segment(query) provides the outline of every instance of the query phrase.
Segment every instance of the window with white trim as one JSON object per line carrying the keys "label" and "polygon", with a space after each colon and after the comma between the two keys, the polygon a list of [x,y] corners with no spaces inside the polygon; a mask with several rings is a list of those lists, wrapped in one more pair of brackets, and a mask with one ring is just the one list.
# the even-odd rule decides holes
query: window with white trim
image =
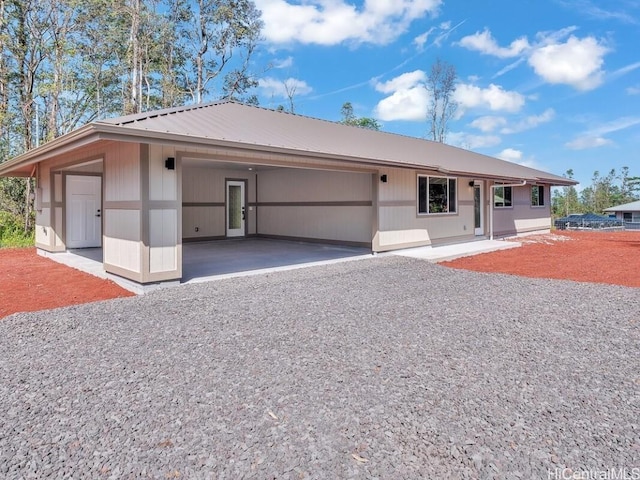
{"label": "window with white trim", "polygon": [[533,185],[531,192],[531,205],[536,207],[545,205],[544,194],[544,186],[540,185]]}
{"label": "window with white trim", "polygon": [[457,209],[457,179],[452,177],[439,177],[418,175],[418,214],[433,214],[456,213]]}
{"label": "window with white trim", "polygon": [[505,208],[512,207],[512,186],[504,186],[496,185],[494,188],[494,208]]}

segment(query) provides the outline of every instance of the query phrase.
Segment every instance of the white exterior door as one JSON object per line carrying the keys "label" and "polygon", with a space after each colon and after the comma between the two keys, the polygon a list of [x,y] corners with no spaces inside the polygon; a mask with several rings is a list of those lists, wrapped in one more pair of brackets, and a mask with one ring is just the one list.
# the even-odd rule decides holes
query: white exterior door
{"label": "white exterior door", "polygon": [[484,235],[484,217],[483,192],[482,183],[476,182],[474,185],[474,217],[475,235],[478,236]]}
{"label": "white exterior door", "polygon": [[66,244],[67,248],[77,248],[100,247],[102,239],[102,216],[101,193],[101,176],[94,176],[66,175]]}
{"label": "white exterior door", "polygon": [[245,218],[246,214],[245,209],[245,181],[226,181],[226,237],[241,237],[245,236]]}

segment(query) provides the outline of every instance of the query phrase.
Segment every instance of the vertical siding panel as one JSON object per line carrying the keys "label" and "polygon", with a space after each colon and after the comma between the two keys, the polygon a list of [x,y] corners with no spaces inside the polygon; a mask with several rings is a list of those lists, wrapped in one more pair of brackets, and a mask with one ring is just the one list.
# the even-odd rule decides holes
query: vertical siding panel
{"label": "vertical siding panel", "polygon": [[149,252],[150,258],[149,267],[151,273],[173,271],[177,269],[177,254],[176,250],[177,230],[177,211],[173,209],[157,209],[149,211],[150,235],[150,247]]}

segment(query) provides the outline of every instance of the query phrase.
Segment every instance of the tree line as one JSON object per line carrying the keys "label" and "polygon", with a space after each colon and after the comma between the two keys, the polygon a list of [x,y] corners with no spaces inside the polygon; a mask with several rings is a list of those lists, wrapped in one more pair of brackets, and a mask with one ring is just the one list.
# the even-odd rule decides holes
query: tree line
{"label": "tree line", "polygon": [[[552,213],[554,217],[561,217],[573,214],[591,213],[600,214],[607,208],[640,200],[640,177],[631,175],[628,167],[624,166],[618,174],[615,169],[611,169],[607,175],[602,176],[598,170],[593,173],[591,185],[584,187],[580,192],[573,186],[560,188],[555,190],[552,199]],[[568,178],[573,178],[574,172],[570,168],[564,175]]]}
{"label": "tree line", "polygon": [[262,25],[259,12],[251,0],[0,0],[0,124],[2,128],[0,159],[11,157],[96,119],[203,101],[210,94],[218,98],[232,98],[255,101],[248,93],[257,83],[250,69],[253,55],[260,40]]}
{"label": "tree line", "polygon": [[[224,98],[256,103],[258,99],[250,93],[257,83],[252,64],[263,26],[260,12],[251,0],[0,0],[0,163],[94,120],[193,103],[200,103],[209,98]],[[29,197],[33,181],[2,178],[0,182],[0,230],[15,230],[16,217],[24,219],[24,231],[28,233],[32,228]]]}

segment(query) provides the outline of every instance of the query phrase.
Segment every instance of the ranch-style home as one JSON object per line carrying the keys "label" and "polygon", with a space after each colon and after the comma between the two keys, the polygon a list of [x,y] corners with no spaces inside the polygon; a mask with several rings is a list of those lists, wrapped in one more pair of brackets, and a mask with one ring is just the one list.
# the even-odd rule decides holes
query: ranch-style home
{"label": "ranch-style home", "polygon": [[640,224],[640,200],[616,206],[605,209],[604,212],[615,215],[616,218],[623,221],[628,228],[638,228],[638,225],[630,225],[633,224]]}
{"label": "ranch-style home", "polygon": [[0,175],[36,177],[36,247],[44,252],[57,252],[88,247],[101,247],[104,270],[141,284],[180,280],[182,276],[182,247],[185,242],[219,240],[240,237],[263,237],[364,246],[375,252],[550,230],[550,187],[576,184],[573,180],[432,141],[364,129],[298,115],[227,101],[162,110],[93,122],[0,165]]}

